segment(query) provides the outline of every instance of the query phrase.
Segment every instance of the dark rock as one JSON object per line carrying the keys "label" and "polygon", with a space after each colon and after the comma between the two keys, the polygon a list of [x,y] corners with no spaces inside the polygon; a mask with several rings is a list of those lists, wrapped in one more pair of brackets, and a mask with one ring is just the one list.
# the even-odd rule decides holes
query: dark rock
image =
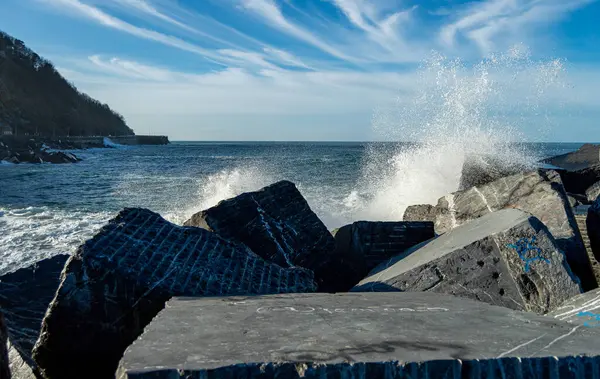
{"label": "dark rock", "polygon": [[335,242],[331,234],[311,209],[294,184],[288,181],[281,181],[254,192],[245,193],[233,198],[221,202],[216,206],[196,214],[184,225],[200,227],[213,231],[226,239],[240,242],[265,259],[284,267],[303,267],[314,271],[320,291],[335,292],[339,289],[339,283],[345,280],[339,277],[345,274],[339,267],[339,259],[334,256]]}
{"label": "dark rock", "polygon": [[336,255],[343,257],[346,263],[339,268],[353,273],[354,277],[346,291],[353,287],[373,269],[382,263],[416,245],[434,237],[434,228],[432,222],[373,222],[362,221],[341,227],[335,234],[336,246]]}
{"label": "dark rock", "polygon": [[571,206],[574,208],[582,205],[586,205],[590,203],[585,195],[576,194],[572,193],[567,193],[569,200],[571,204],[575,203],[576,204]]}
{"label": "dark rock", "polygon": [[587,232],[590,243],[590,246],[596,260],[600,262],[600,197],[588,208],[588,212],[586,220]]}
{"label": "dark rock", "polygon": [[508,162],[500,160],[493,156],[468,156],[465,161],[462,168],[461,177],[459,185],[459,190],[464,190],[472,187],[484,185],[492,182],[504,177],[527,171],[533,168],[522,164]]}
{"label": "dark rock", "polygon": [[566,170],[558,171],[561,177],[561,179],[565,188],[568,192],[580,194],[585,196],[587,189],[592,186],[600,180],[600,164],[574,171],[570,171]]}
{"label": "dark rock", "polygon": [[560,307],[547,315],[560,320],[593,328],[600,327],[600,289],[573,297],[566,302]]}
{"label": "dark rock", "polygon": [[11,374],[9,369],[8,346],[7,347],[8,340],[7,329],[5,323],[2,313],[0,311],[0,378],[5,379],[11,379]]}
{"label": "dark rock", "polygon": [[2,145],[0,145],[0,160],[7,161],[13,163],[53,163],[57,164],[68,163],[75,163],[82,160],[70,153],[48,151],[48,145],[40,140],[33,138],[29,139],[15,136],[2,136]]}
{"label": "dark rock", "polygon": [[544,223],[557,241],[560,247],[566,254],[568,262],[574,273],[580,278],[583,289],[587,291],[597,287],[597,282],[593,272],[571,207],[557,172],[540,170],[506,177],[480,187],[474,187],[468,190],[450,194],[440,199],[436,207],[436,233],[441,234],[469,221],[498,210],[506,208],[515,208],[530,213]]}
{"label": "dark rock", "polygon": [[145,330],[144,334],[127,349],[117,371],[116,379],[217,378],[374,378],[414,379],[437,378],[461,379],[470,378],[525,378],[529,379],[564,378],[596,378],[600,373],[600,328],[574,328],[571,324],[547,317],[440,294],[409,293],[325,294],[266,296],[258,298],[174,298]]}
{"label": "dark rock", "polygon": [[569,153],[545,159],[544,162],[571,171],[576,171],[600,164],[600,145],[588,144],[584,144],[581,148],[574,152]]}
{"label": "dark rock", "polygon": [[376,268],[351,291],[358,292],[374,291],[409,291],[440,292],[473,299],[518,310],[523,310],[544,314],[556,308],[567,299],[580,293],[580,288],[565,259],[564,255],[547,229],[538,219],[516,209],[506,209],[489,214],[452,230],[430,242],[415,247]]}
{"label": "dark rock", "polygon": [[434,206],[429,204],[422,204],[420,205],[414,205],[407,207],[403,216],[403,221],[429,221],[434,222],[436,218],[436,211]]}
{"label": "dark rock", "polygon": [[585,193],[586,195],[586,199],[589,203],[593,203],[599,196],[600,198],[600,181],[598,181],[587,189]]}
{"label": "dark rock", "polygon": [[95,378],[112,378],[119,360],[128,345],[139,336],[143,329],[164,306],[165,301],[174,296],[197,296],[263,294],[314,291],[313,273],[301,268],[285,269],[264,260],[242,245],[228,241],[209,231],[192,227],[180,227],[166,221],[156,213],[143,209],[127,208],[102,228],[99,233],[80,247],[74,256],[69,259],[62,274],[60,287],[44,318],[40,337],[35,346],[33,356],[46,379],[86,378],[92,373]]}
{"label": "dark rock", "polygon": [[4,312],[10,338],[11,352],[11,370],[15,378],[26,378],[23,374],[17,375],[16,372],[30,371],[34,373],[36,369],[32,357],[32,351],[35,343],[39,336],[42,322],[49,304],[54,297],[60,283],[60,274],[69,256],[65,255],[59,255],[43,260],[31,266],[0,276],[0,307]]}

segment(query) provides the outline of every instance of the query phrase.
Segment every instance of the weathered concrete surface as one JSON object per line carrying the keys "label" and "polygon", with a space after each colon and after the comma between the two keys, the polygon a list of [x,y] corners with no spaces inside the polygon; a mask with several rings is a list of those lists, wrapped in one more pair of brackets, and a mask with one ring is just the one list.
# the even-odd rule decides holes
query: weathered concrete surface
{"label": "weathered concrete surface", "polygon": [[96,378],[111,378],[126,347],[137,338],[143,329],[164,306],[165,300],[178,295],[192,295],[197,296],[263,294],[291,292],[310,292],[316,290],[312,272],[304,269],[285,269],[263,260],[243,245],[231,242],[203,229],[173,225],[155,213],[145,209],[130,208],[123,211],[100,230],[94,238],[86,242],[66,264],[60,287],[44,319],[40,337],[35,346],[33,357],[47,379],[87,378],[92,375]]}
{"label": "weathered concrete surface", "polygon": [[339,260],[334,257],[335,241],[326,227],[311,209],[294,184],[288,181],[281,181],[254,192],[244,193],[234,198],[220,202],[217,206],[195,214],[185,225],[205,228],[214,232],[229,240],[239,241],[247,246],[254,252],[265,259],[284,267],[300,266],[314,271],[320,291],[331,292],[338,290],[339,277],[330,274],[334,270],[343,275],[343,268],[339,266]]}
{"label": "weathered concrete surface", "polygon": [[600,181],[598,181],[587,189],[586,192],[586,197],[589,203],[593,203],[599,196],[600,198]]}
{"label": "weathered concrete surface", "polygon": [[572,209],[569,203],[559,176],[556,172],[539,170],[503,178],[480,187],[474,187],[468,190],[450,194],[440,199],[436,207],[436,233],[441,234],[469,221],[498,210],[506,208],[515,208],[530,213],[544,223],[557,241],[560,247],[565,252],[569,264],[575,274],[581,279],[582,287],[586,291],[597,288],[597,281],[594,275],[579,232]]}
{"label": "weathered concrete surface", "polygon": [[418,205],[414,205],[407,207],[403,216],[403,221],[429,221],[433,222],[436,218],[436,210],[434,206],[429,204],[420,204]]}
{"label": "weathered concrete surface", "polygon": [[345,277],[349,277],[349,272],[353,273],[353,279],[348,282],[349,286],[345,290],[349,290],[368,274],[372,270],[380,264],[416,245],[435,237],[433,222],[376,222],[360,221],[342,227],[335,233],[336,249],[336,255],[343,257],[343,263],[340,268],[345,270]]}
{"label": "weathered concrete surface", "polygon": [[425,244],[417,246],[381,265],[374,270],[351,291],[358,292],[377,291],[417,291],[445,293],[477,300],[518,310],[523,310],[544,314],[558,307],[567,299],[580,293],[580,288],[569,268],[563,255],[545,226],[537,219],[517,209],[506,209],[486,215],[450,231]]}
{"label": "weathered concrete surface", "polygon": [[574,297],[568,300],[559,308],[548,314],[548,316],[553,317],[560,320],[582,325],[600,330],[600,288]]}
{"label": "weathered concrete surface", "polygon": [[596,378],[600,373],[598,358],[566,358],[572,356],[600,354],[600,330],[575,326],[555,319],[440,294],[398,293],[281,295],[277,296],[227,298],[174,298],[146,329],[143,335],[127,349],[117,371],[117,379],[208,378],[435,378]]}
{"label": "weathered concrete surface", "polygon": [[7,341],[8,343],[7,329],[5,324],[4,317],[0,311],[0,378],[5,379],[10,379],[11,377],[9,367],[9,363]]}
{"label": "weathered concrete surface", "polygon": [[15,350],[20,354],[22,360],[33,364],[31,356],[34,345],[39,336],[41,325],[47,309],[55,295],[60,283],[60,275],[69,256],[65,255],[59,255],[40,261],[31,266],[0,276],[0,307],[4,313],[9,333],[11,346]]}

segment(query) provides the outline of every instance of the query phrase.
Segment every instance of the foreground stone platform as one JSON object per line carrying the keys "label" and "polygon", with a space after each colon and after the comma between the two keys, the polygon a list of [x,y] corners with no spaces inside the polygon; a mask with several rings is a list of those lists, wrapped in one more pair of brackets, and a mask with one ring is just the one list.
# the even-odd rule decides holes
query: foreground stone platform
{"label": "foreground stone platform", "polygon": [[252,297],[206,298],[175,298],[168,302],[166,307],[146,329],[143,335],[127,349],[117,372],[117,379],[177,378],[413,378],[597,378],[600,373],[600,358],[588,358],[600,354],[600,329],[572,325],[552,318],[511,310],[461,298],[431,293],[351,293],[347,294],[295,294]]}
{"label": "foreground stone platform", "polygon": [[484,216],[464,224],[429,242],[419,245],[384,263],[375,269],[351,291],[356,292],[422,291],[440,292],[473,299],[518,310],[524,310],[544,314],[558,307],[565,301],[581,292],[579,285],[566,262],[565,256],[548,230],[538,219],[517,209],[505,209]]}

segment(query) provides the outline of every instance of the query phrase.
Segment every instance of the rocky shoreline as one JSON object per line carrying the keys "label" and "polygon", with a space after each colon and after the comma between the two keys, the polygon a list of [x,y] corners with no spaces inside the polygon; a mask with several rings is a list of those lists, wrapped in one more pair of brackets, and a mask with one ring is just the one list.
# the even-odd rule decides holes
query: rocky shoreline
{"label": "rocky shoreline", "polygon": [[56,150],[66,150],[77,149],[77,147],[71,144],[62,143],[61,141],[45,140],[33,138],[18,138],[11,136],[2,136],[0,139],[0,161],[14,164],[27,163],[51,163],[53,164],[76,163],[82,160],[71,153]]}
{"label": "rocky shoreline", "polygon": [[[284,181],[229,199],[194,215],[182,226],[173,224],[148,209],[125,208],[71,256],[61,255],[0,277],[0,325],[0,373],[10,371],[13,378],[69,379],[74,378],[409,378],[590,378],[600,376],[600,272],[593,270],[600,259],[600,197],[593,192],[600,186],[600,146],[586,145],[579,151],[551,162],[557,169],[499,168],[481,161],[465,163],[460,191],[441,197],[436,205],[416,205],[407,209],[403,222],[358,221],[330,232],[312,210],[294,183]],[[586,213],[585,231],[575,216]],[[589,248],[583,243],[582,234],[589,236]],[[574,167],[559,163],[578,161]]]}

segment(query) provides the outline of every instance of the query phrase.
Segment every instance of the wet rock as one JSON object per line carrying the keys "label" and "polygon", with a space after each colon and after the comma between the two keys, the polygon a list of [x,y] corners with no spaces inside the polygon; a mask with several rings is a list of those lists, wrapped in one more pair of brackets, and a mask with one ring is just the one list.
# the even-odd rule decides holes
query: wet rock
{"label": "wet rock", "polygon": [[600,181],[598,181],[586,190],[585,195],[586,193],[586,198],[589,203],[593,203],[599,196],[600,198]]}
{"label": "wet rock", "polygon": [[416,379],[435,378],[461,379],[466,378],[526,378],[530,379],[563,378],[594,378],[600,375],[600,329],[574,328],[571,324],[547,317],[440,294],[407,292],[403,293],[297,294],[251,298],[174,298],[145,330],[144,334],[127,349],[117,371],[116,379],[197,378],[410,378]]}
{"label": "wet rock", "polygon": [[597,288],[597,282],[595,277],[570,205],[559,176],[556,172],[539,170],[534,172],[524,173],[502,178],[492,183],[447,195],[439,200],[436,209],[436,233],[441,234],[469,221],[498,210],[506,208],[515,208],[530,213],[544,223],[557,241],[560,248],[566,253],[568,262],[573,271],[581,280],[582,286],[585,291]]}
{"label": "wet rock", "polygon": [[299,268],[285,269],[264,260],[242,245],[228,241],[211,232],[198,228],[177,226],[166,221],[160,215],[145,209],[127,208],[102,228],[99,233],[80,247],[68,261],[62,274],[60,287],[44,318],[40,337],[34,349],[33,357],[47,379],[87,378],[92,373],[95,378],[112,378],[119,360],[127,346],[139,336],[143,329],[164,306],[165,301],[174,296],[209,296],[309,292],[316,289],[311,271]]}
{"label": "wet rock", "polygon": [[502,161],[492,156],[468,156],[462,168],[459,190],[467,189],[472,187],[484,185],[504,177],[531,170],[531,167],[521,164]]}
{"label": "wet rock", "polygon": [[375,222],[362,221],[341,227],[335,234],[336,246],[336,254],[344,258],[344,264],[341,265],[340,270],[353,273],[353,280],[349,281],[347,291],[355,285],[373,269],[382,263],[416,245],[434,237],[434,228],[432,222]]}
{"label": "wet rock", "polygon": [[403,221],[429,221],[433,222],[436,218],[436,210],[434,206],[429,204],[421,204],[419,205],[414,205],[407,207],[403,216]]}
{"label": "wet rock", "polygon": [[32,351],[35,343],[39,336],[42,322],[49,304],[54,297],[60,283],[60,275],[69,255],[58,255],[57,256],[43,260],[32,265],[4,275],[0,277],[0,307],[4,312],[10,338],[10,360],[13,377],[21,379],[31,377],[36,370],[32,357]]}
{"label": "wet rock", "polygon": [[559,308],[548,314],[548,316],[564,321],[593,328],[600,328],[600,288],[574,297],[568,300]]}
{"label": "wet rock", "polygon": [[419,245],[381,265],[374,270],[351,291],[357,292],[376,291],[415,291],[447,293],[513,309],[522,310],[543,314],[555,309],[567,299],[581,292],[577,279],[571,272],[564,255],[547,229],[538,219],[516,209],[506,209],[489,214],[454,229],[425,244]]}
{"label": "wet rock", "polygon": [[8,349],[7,345],[8,339],[7,330],[4,319],[2,313],[0,313],[0,378],[5,379],[3,378],[10,379],[11,375],[9,368]]}
{"label": "wet rock", "polygon": [[335,242],[331,234],[311,209],[294,184],[288,181],[281,181],[254,192],[245,193],[233,198],[221,202],[216,206],[196,214],[184,224],[203,228],[213,231],[226,239],[233,240],[243,243],[260,256],[283,267],[303,267],[314,271],[320,291],[334,292],[338,289],[340,277],[344,273],[338,268],[339,261],[333,254],[335,247]]}

